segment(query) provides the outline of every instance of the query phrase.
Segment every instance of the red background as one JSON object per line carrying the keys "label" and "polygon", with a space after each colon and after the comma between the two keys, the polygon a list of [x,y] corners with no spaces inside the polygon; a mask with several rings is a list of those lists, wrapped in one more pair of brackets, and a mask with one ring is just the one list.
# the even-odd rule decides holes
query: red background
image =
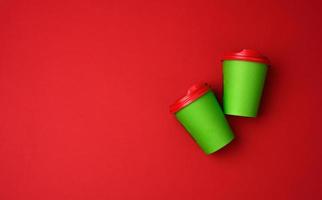
{"label": "red background", "polygon": [[[322,175],[321,81],[322,71],[322,10],[319,1],[298,0],[294,1],[276,0],[254,1],[215,1],[211,0],[193,1],[182,0],[144,1],[16,1],[2,0],[0,4],[0,200],[115,199],[276,199],[322,199]],[[206,157],[180,125],[168,111],[169,104],[182,95],[192,83],[205,80],[212,84],[219,100],[222,92],[220,59],[223,52],[239,50],[243,48],[257,49],[270,58],[272,62],[269,72],[259,117],[253,119],[234,117],[227,117],[237,137],[231,145],[217,153]]]}

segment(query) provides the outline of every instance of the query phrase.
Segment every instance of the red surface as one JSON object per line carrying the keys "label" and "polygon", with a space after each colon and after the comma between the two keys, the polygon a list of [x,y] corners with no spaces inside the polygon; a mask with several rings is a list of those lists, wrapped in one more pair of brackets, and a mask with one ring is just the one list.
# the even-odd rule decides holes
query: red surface
{"label": "red surface", "polygon": [[[211,0],[193,1],[180,0],[160,1],[32,1],[1,0],[0,8],[0,200],[44,200],[71,199],[75,200],[126,199],[183,199],[187,200],[206,199],[322,199],[322,129],[321,125],[322,45],[321,4],[319,0],[305,1],[266,0],[262,1],[215,1]],[[169,112],[168,106],[185,92],[190,85],[199,81],[209,81],[215,88],[217,95],[221,95],[221,71],[220,60],[222,53],[241,50],[243,48],[257,49],[272,60],[259,117],[254,119],[233,117],[228,118],[237,138],[229,147],[209,157],[203,153]]]}

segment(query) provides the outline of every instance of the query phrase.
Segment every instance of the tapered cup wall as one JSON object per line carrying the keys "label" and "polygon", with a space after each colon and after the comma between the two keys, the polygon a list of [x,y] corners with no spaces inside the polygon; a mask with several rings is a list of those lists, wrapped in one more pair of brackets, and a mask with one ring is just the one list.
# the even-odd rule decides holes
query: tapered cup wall
{"label": "tapered cup wall", "polygon": [[212,91],[210,91],[205,94],[193,102],[176,113],[176,117],[191,135],[207,155],[220,149],[229,143],[233,140],[234,136],[225,117],[219,104]]}
{"label": "tapered cup wall", "polygon": [[223,92],[223,109],[225,114],[249,117],[256,117],[257,115],[260,102],[264,85],[266,75],[267,71],[267,65],[263,63],[247,61],[235,60],[227,60],[223,62],[223,79],[224,83]]}

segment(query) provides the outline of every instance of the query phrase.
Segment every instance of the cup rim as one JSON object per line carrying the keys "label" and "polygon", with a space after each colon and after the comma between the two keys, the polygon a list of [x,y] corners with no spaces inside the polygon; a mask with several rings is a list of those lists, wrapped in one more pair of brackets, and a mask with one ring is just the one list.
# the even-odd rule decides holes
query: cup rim
{"label": "cup rim", "polygon": [[240,60],[256,62],[263,63],[267,65],[270,65],[270,62],[268,58],[260,53],[260,52],[255,50],[249,49],[244,49],[239,52],[232,52],[228,53],[222,57],[221,61],[230,60]]}
{"label": "cup rim", "polygon": [[182,109],[190,104],[195,101],[206,93],[210,90],[210,87],[208,83],[203,82],[201,83],[197,83],[192,85],[187,91],[185,95],[178,99],[169,107],[170,113],[175,113]]}

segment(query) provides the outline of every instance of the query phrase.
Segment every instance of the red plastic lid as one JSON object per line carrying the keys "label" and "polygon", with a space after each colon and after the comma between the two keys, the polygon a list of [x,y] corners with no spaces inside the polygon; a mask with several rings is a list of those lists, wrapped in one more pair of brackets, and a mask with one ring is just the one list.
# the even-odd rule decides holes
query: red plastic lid
{"label": "red plastic lid", "polygon": [[235,53],[230,53],[224,56],[222,60],[241,60],[257,62],[263,63],[269,65],[270,63],[270,62],[267,57],[266,57],[258,52],[259,51],[247,49],[243,49],[242,51]]}
{"label": "red plastic lid", "polygon": [[207,92],[210,90],[210,86],[206,83],[198,83],[193,85],[188,89],[188,90],[185,96],[184,96],[179,99],[173,104],[170,107],[170,111],[171,113],[175,113],[177,112],[186,106],[190,104],[202,96]]}

